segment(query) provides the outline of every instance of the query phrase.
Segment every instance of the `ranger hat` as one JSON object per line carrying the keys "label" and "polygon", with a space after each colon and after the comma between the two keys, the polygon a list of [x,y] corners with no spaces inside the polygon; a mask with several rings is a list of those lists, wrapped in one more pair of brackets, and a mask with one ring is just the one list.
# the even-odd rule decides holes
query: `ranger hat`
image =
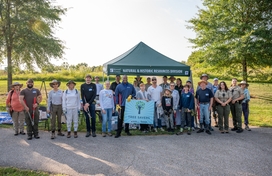
{"label": "ranger hat", "polygon": [[77,85],[76,84],[73,80],[69,80],[66,85],[67,86],[71,84]]}
{"label": "ranger hat", "polygon": [[249,86],[249,85],[246,81],[242,81],[237,85],[239,86],[244,85]]}
{"label": "ranger hat", "polygon": [[208,80],[209,78],[210,77],[206,74],[202,74],[200,78],[201,80],[203,77],[207,77]]}
{"label": "ranger hat", "polygon": [[207,81],[202,80],[198,82],[199,87],[201,83],[205,83],[207,86]]}
{"label": "ranger hat", "polygon": [[12,89],[13,87],[19,85],[21,89],[23,85],[24,84],[20,84],[19,82],[13,82],[15,83],[11,84]]}
{"label": "ranger hat", "polygon": [[53,84],[57,83],[58,84],[58,88],[59,87],[61,83],[60,82],[56,80],[52,80],[52,81],[53,82],[49,83],[50,87],[54,88],[53,87]]}

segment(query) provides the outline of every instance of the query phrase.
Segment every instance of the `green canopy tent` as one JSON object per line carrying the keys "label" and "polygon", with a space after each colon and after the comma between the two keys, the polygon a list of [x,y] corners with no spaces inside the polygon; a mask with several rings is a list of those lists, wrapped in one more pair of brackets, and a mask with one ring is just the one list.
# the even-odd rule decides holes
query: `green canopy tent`
{"label": "green canopy tent", "polygon": [[170,76],[191,76],[190,66],[185,65],[170,58],[158,52],[142,42],[141,42],[123,54],[116,58],[108,62],[103,65],[103,71],[108,75],[140,75],[161,76],[165,75]]}

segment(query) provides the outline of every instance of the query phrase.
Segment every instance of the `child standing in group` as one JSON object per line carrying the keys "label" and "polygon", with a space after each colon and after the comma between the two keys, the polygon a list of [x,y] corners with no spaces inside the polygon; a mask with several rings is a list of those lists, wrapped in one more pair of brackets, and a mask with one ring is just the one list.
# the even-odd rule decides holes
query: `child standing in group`
{"label": "child standing in group", "polygon": [[[166,125],[168,132],[174,132],[173,125],[174,127],[173,118],[173,98],[171,94],[173,92],[168,88],[167,87],[164,91],[164,96],[162,98],[162,107],[164,111]],[[170,121],[170,126],[169,124]]]}
{"label": "child standing in group", "polygon": [[182,113],[182,118],[181,123],[180,132],[176,133],[178,134],[176,135],[183,134],[183,131],[184,127],[186,121],[187,123],[188,129],[187,134],[190,135],[191,135],[191,122],[192,116],[191,114],[194,108],[194,97],[192,93],[190,91],[189,93],[190,86],[186,84],[184,87],[184,91],[181,95],[180,104],[180,109]]}

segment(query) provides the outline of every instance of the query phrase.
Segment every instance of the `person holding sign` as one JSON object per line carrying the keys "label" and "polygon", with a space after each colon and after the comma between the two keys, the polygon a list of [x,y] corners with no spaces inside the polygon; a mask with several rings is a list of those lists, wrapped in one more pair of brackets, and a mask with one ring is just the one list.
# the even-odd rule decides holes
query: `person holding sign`
{"label": "person holding sign", "polygon": [[[122,125],[124,120],[125,104],[127,100],[127,98],[129,102],[132,96],[133,98],[136,94],[135,89],[132,84],[128,83],[127,76],[128,75],[124,75],[122,78],[123,80],[121,84],[120,84],[116,87],[115,96],[116,105],[119,105],[121,108],[121,113],[118,119],[118,126],[117,133],[115,137],[115,138],[119,138],[121,135],[122,129]],[[125,125],[125,131],[129,137],[130,135],[131,137],[131,133],[129,131],[129,125],[127,122]]]}
{"label": "person holding sign", "polygon": [[[136,99],[139,100],[144,100],[149,101],[147,92],[145,90],[145,84],[141,83],[140,86],[140,92],[139,90],[136,94]],[[140,124],[140,130],[145,133],[148,132],[148,124]]]}
{"label": "person holding sign", "polygon": [[[167,87],[164,91],[164,96],[162,98],[162,107],[164,111],[164,114],[166,125],[168,132],[174,132],[174,128],[173,115],[174,107],[173,102],[173,98],[171,94],[173,92],[169,89]],[[169,124],[170,121],[170,126]]]}
{"label": "person holding sign", "polygon": [[108,135],[111,136],[112,136],[111,132],[112,114],[114,111],[114,103],[112,90],[108,89],[110,88],[110,82],[108,81],[106,81],[105,84],[106,89],[101,90],[99,94],[99,99],[102,115],[103,119],[102,126],[102,136],[105,137],[106,137],[106,126],[108,122]]}
{"label": "person holding sign", "polygon": [[34,134],[34,138],[39,139],[38,131],[39,115],[38,107],[40,102],[42,101],[42,96],[39,90],[35,88],[33,88],[34,82],[32,79],[28,79],[26,83],[27,84],[27,88],[22,90],[20,93],[20,98],[19,96],[20,103],[24,106],[25,112],[25,119],[27,126],[27,132],[28,138],[26,139],[30,140],[32,139],[32,135]]}

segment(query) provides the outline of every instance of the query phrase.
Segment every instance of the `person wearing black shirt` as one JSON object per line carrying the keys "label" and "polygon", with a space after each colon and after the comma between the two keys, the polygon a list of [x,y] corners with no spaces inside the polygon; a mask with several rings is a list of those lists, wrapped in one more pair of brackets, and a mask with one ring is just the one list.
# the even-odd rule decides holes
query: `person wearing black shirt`
{"label": "person wearing black shirt", "polygon": [[110,86],[110,90],[114,91],[112,92],[115,93],[115,88],[116,90],[117,85],[121,83],[120,80],[120,75],[116,75],[115,82],[112,82]]}
{"label": "person wearing black shirt", "polygon": [[[86,81],[85,83],[81,85],[80,92],[81,92],[81,96],[83,103],[84,112],[86,119],[86,126],[87,130],[86,137],[89,137],[90,135],[90,130],[92,130],[92,136],[95,137],[96,137],[96,125],[95,127],[96,120],[95,107],[96,103],[95,101],[97,90],[96,91],[96,86],[95,84],[91,82],[92,78],[91,75],[86,75],[85,80]],[[91,127],[90,124],[90,117],[91,119]],[[91,117],[88,116],[91,115]],[[89,111],[90,113],[87,112]]]}

